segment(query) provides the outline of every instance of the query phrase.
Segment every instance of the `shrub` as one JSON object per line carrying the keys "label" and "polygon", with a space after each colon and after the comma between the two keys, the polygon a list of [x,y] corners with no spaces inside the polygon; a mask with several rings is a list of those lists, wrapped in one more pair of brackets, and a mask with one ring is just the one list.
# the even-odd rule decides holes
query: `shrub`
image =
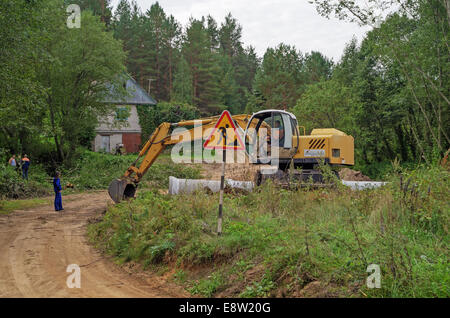
{"label": "shrub", "polygon": [[[79,189],[107,189],[110,183],[113,179],[121,177],[129,166],[135,161],[138,155],[129,155],[121,156],[104,153],[98,153],[89,151],[85,151],[82,155],[74,168],[69,170],[64,171],[63,175]],[[174,176],[180,178],[199,178],[200,174],[198,169],[172,163],[171,159],[160,155],[159,160],[153,164],[147,172],[143,179],[143,183],[151,186],[164,187],[168,187],[168,176]]]}
{"label": "shrub", "polygon": [[41,166],[35,164],[30,166],[29,175],[29,180],[22,179],[21,172],[8,165],[0,167],[0,198],[5,199],[14,199],[35,197],[49,195],[52,188],[50,179],[43,170]]}

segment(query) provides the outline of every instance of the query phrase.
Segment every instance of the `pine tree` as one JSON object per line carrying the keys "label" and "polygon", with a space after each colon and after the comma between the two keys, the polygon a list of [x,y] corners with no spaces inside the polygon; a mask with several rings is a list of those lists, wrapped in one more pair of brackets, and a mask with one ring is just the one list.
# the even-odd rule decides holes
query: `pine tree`
{"label": "pine tree", "polygon": [[163,28],[166,20],[166,16],[164,11],[157,1],[150,8],[145,14],[145,38],[146,54],[144,63],[146,67],[145,75],[148,76],[147,80],[150,78],[154,79],[152,93],[158,99],[165,99],[169,93],[164,91],[165,87],[164,79],[162,75],[164,66],[164,33]]}
{"label": "pine tree", "polygon": [[171,94],[173,90],[174,75],[175,71],[175,67],[180,59],[181,33],[182,35],[181,26],[175,19],[171,14],[166,20],[164,26],[165,38],[165,48],[166,52],[167,60],[166,66],[164,74],[166,75],[165,84],[165,91],[168,95],[166,96],[167,100],[171,100]]}
{"label": "pine tree", "polygon": [[[225,17],[225,21],[221,25],[219,32],[220,50],[227,58],[232,68],[232,73],[233,83],[231,83],[231,79],[228,79],[229,85],[235,87],[231,93],[235,95],[233,99],[233,108],[238,112],[242,112],[247,102],[247,97],[248,93],[251,89],[258,63],[255,52],[253,48],[244,49],[241,41],[242,35],[242,27],[234,17],[230,13]],[[226,74],[230,74],[229,68],[225,66],[224,73]]]}
{"label": "pine tree", "polygon": [[207,31],[209,38],[210,44],[210,48],[212,52],[218,52],[219,50],[219,32],[218,28],[217,23],[212,16],[208,15],[207,18]]}
{"label": "pine tree", "polygon": [[186,32],[186,36],[182,51],[184,57],[189,65],[192,76],[192,93],[193,103],[199,107],[203,111],[217,111],[222,99],[222,95],[219,84],[221,71],[219,66],[217,57],[210,50],[211,45],[207,31],[204,25],[204,19],[198,20],[191,18]]}
{"label": "pine tree", "polygon": [[305,55],[305,60],[304,64],[308,82],[309,83],[317,82],[325,79],[329,79],[332,73],[333,64],[332,60],[329,59],[319,52],[313,51]]}
{"label": "pine tree", "polygon": [[186,103],[193,104],[192,93],[192,76],[190,66],[183,56],[178,62],[174,76],[173,91],[171,95],[171,100],[175,102]]}
{"label": "pine tree", "polygon": [[288,109],[294,106],[304,89],[306,84],[305,75],[303,71],[303,55],[293,47],[285,44],[281,44],[274,49],[270,47],[265,53],[261,68],[256,75],[254,88],[260,92],[265,100],[264,104],[264,108]]}
{"label": "pine tree", "polygon": [[137,51],[137,39],[136,37],[139,25],[137,25],[138,18],[136,15],[137,6],[135,2],[133,6],[133,12],[131,5],[128,0],[121,0],[115,12],[112,23],[114,31],[114,37],[122,41],[124,51],[127,53],[127,69],[130,74],[140,82],[140,81],[136,58],[138,54]]}

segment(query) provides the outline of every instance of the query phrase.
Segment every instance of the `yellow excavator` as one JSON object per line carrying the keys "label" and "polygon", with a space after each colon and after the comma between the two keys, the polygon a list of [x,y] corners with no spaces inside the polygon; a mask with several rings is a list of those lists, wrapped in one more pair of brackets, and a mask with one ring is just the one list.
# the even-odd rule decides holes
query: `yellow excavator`
{"label": "yellow excavator", "polygon": [[[334,128],[318,129],[313,129],[310,135],[305,135],[305,128],[298,125],[297,119],[293,114],[286,111],[273,109],[260,111],[250,115],[243,114],[231,116],[233,121],[245,145],[245,151],[251,164],[262,165],[272,164],[276,161],[277,171],[273,174],[262,174],[259,170],[253,178],[257,185],[261,184],[266,178],[279,179],[281,180],[292,177],[290,171],[297,171],[296,179],[309,180],[320,183],[323,177],[317,166],[322,162],[331,166],[354,165],[354,138]],[[164,122],[158,126],[143,147],[135,161],[129,167],[121,178],[112,181],[108,190],[110,196],[116,203],[134,197],[138,184],[162,151],[168,146],[185,141],[195,141],[196,134],[203,137],[206,130],[214,128],[220,116],[213,116],[207,118],[171,123]],[[191,128],[179,133],[172,134],[171,131],[177,127],[187,127]],[[193,133],[201,126],[202,134]],[[288,169],[292,167],[302,169]],[[303,134],[299,133],[302,127]]]}

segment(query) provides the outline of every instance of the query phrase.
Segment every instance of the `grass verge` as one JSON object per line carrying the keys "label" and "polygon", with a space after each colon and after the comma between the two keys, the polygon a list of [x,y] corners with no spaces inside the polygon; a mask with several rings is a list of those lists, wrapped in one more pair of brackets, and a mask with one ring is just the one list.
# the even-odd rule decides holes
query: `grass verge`
{"label": "grass verge", "polygon": [[45,205],[49,205],[53,203],[53,200],[48,198],[32,198],[34,199],[12,200],[1,200],[0,203],[0,214],[8,214],[13,211],[17,210],[21,210],[28,209],[33,207]]}
{"label": "grass verge", "polygon": [[[225,195],[223,235],[218,237],[216,233],[218,196],[200,192],[190,195],[168,196],[155,191],[140,192],[136,200],[111,206],[101,222],[90,225],[88,231],[90,239],[95,245],[121,262],[135,261],[153,269],[160,267],[173,272],[173,279],[183,285],[193,294],[209,297],[271,297],[449,297],[448,232],[450,204],[448,199],[449,171],[441,168],[433,167],[401,172],[391,176],[389,185],[376,190],[354,191],[347,188],[289,191],[280,189],[269,183],[246,195]],[[369,289],[366,284],[369,264],[378,264],[381,270],[381,288]]]}

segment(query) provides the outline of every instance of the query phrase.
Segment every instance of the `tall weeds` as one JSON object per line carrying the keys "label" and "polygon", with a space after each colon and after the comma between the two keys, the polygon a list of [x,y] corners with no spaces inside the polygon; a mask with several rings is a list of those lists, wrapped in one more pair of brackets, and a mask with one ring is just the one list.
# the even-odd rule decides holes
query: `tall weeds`
{"label": "tall weeds", "polygon": [[[218,196],[200,192],[191,195],[169,196],[155,192],[140,193],[136,201],[111,207],[102,221],[89,227],[90,237],[98,246],[122,259],[162,265],[172,264],[184,270],[186,288],[198,293],[200,287],[209,297],[228,290],[231,296],[273,296],[282,291],[284,295],[296,295],[310,282],[319,281],[329,296],[391,297],[449,297],[448,244],[449,199],[447,194],[449,183],[447,170],[438,167],[429,169],[421,168],[411,171],[400,171],[390,177],[388,185],[383,188],[356,192],[346,188],[289,191],[280,189],[269,182],[248,195],[226,195],[224,206],[224,234],[219,237],[215,234]],[[381,267],[381,289],[370,289],[366,286],[367,266],[375,263]],[[193,264],[206,265],[201,281],[188,270]],[[236,292],[236,286],[247,285],[242,294]],[[216,265],[221,271],[214,274]]]}

